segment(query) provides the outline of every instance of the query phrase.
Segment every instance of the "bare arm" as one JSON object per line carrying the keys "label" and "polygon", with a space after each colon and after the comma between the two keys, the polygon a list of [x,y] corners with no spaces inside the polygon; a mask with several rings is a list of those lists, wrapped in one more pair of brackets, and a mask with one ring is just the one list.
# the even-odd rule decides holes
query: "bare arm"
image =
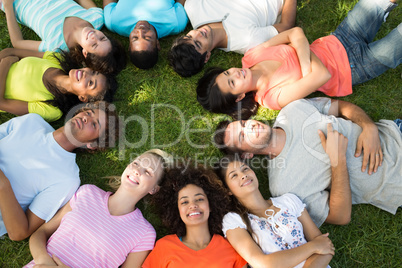
{"label": "bare arm", "polygon": [[13,0],[3,0],[4,8],[4,10],[6,14],[7,25],[10,37],[13,47],[31,50],[38,50],[40,45],[41,41],[29,40],[24,40],[23,36],[18,24],[14,10],[13,5]]}
{"label": "bare arm", "polygon": [[11,56],[15,56],[19,58],[19,59],[27,57],[34,57],[43,58],[44,52],[40,52],[35,50],[31,50],[14,48],[6,48],[1,51],[0,52],[0,60],[1,60],[6,57]]}
{"label": "bare arm", "polygon": [[327,69],[320,60],[315,54],[311,52],[311,72],[297,81],[282,87],[280,95],[278,97],[278,103],[280,107],[283,107],[294,100],[301,99],[316,91],[320,87],[326,83],[331,77],[331,75]]}
{"label": "bare arm", "polygon": [[12,56],[1,59],[0,64],[0,110],[1,110],[17,115],[21,115],[29,113],[28,107],[28,103],[24,101],[8,99],[5,99],[5,95],[6,81],[9,69],[10,69],[11,65],[17,61],[18,61],[18,57]]}
{"label": "bare arm", "polygon": [[[329,251],[329,254],[314,254],[307,259],[305,266],[308,267],[326,267],[329,263],[335,253],[335,248],[332,243],[330,239],[328,238],[328,234],[324,234],[320,239],[326,240],[323,250]],[[308,213],[306,208],[298,219],[302,224],[304,234],[307,241],[311,241],[322,236],[321,232],[312,220]]]}
{"label": "bare arm", "polygon": [[32,256],[36,264],[50,265],[54,265],[57,263],[53,259],[47,252],[47,247],[46,249],[47,241],[49,238],[57,229],[60,225],[62,219],[65,214],[71,211],[71,207],[68,201],[61,209],[60,209],[50,221],[44,224],[37,230],[32,235],[29,241],[29,245]]}
{"label": "bare arm", "polygon": [[103,8],[109,4],[111,3],[115,3],[118,1],[116,0],[103,0]]}
{"label": "bare arm", "polygon": [[327,125],[327,139],[322,131],[319,131],[319,134],[323,148],[329,156],[331,164],[331,187],[329,199],[329,213],[325,222],[332,224],[345,225],[349,223],[351,218],[352,202],[349,175],[347,170],[346,157],[347,144],[348,142],[347,138],[337,131],[333,131],[332,123]]}
{"label": "bare arm", "polygon": [[122,264],[122,268],[129,268],[127,267],[134,268],[141,268],[143,263],[150,252],[149,250],[147,251],[143,251],[139,252],[131,253],[127,256],[126,261]]}
{"label": "bare arm", "polygon": [[75,0],[78,4],[82,6],[83,8],[88,9],[93,7],[97,7],[95,3],[91,0]]}
{"label": "bare arm", "polygon": [[[235,229],[227,230],[227,239],[236,251],[253,267],[293,267],[305,260],[315,253],[320,254],[324,248],[323,243],[327,243],[329,239],[325,236],[321,236],[313,241],[300,246],[296,248],[280,251],[269,254],[265,254],[256,243],[245,229],[237,228]],[[324,254],[328,254],[326,251]]]}
{"label": "bare arm", "polygon": [[363,149],[363,157],[362,172],[366,172],[367,165],[369,165],[368,174],[372,174],[372,172],[377,172],[378,166],[382,166],[383,156],[379,135],[378,128],[366,113],[359,107],[351,103],[345,101],[337,100],[332,100],[331,106],[329,112],[330,115],[340,116],[353,122],[357,124],[362,128],[362,132],[359,137],[357,143],[355,154],[356,157],[360,156]]}
{"label": "bare arm", "polygon": [[295,25],[296,16],[297,4],[297,0],[285,0],[284,3],[282,10],[281,19],[280,23],[275,24],[273,25],[277,30],[279,33],[291,28]]}
{"label": "bare arm", "polygon": [[281,33],[267,41],[263,43],[263,47],[270,47],[285,44],[292,46],[296,51],[299,61],[302,72],[303,77],[307,75],[307,74],[311,72],[311,56],[310,45],[301,27],[295,27]]}
{"label": "bare arm", "polygon": [[46,221],[38,217],[34,214],[28,209],[25,213],[22,208],[18,202],[15,196],[10,183],[8,179],[0,169],[0,209],[6,229],[8,233],[10,239],[18,241],[22,240],[26,238],[30,235],[41,225]]}

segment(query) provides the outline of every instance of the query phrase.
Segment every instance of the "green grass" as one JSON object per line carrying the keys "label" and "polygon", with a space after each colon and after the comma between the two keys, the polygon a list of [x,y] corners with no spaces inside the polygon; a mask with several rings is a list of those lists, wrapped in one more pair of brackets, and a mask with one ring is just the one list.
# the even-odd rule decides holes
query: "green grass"
{"label": "green grass", "polygon": [[[196,100],[195,86],[201,74],[185,79],[178,76],[167,64],[167,52],[175,36],[160,40],[162,49],[157,67],[147,71],[139,70],[131,64],[117,77],[120,85],[115,103],[120,116],[126,121],[125,136],[126,141],[119,147],[99,154],[78,154],[77,159],[80,170],[82,184],[92,183],[108,190],[105,181],[102,177],[121,174],[127,164],[137,155],[146,150],[156,147],[164,149],[178,158],[189,159],[199,163],[211,164],[222,156],[211,144],[211,135],[217,123],[225,117],[205,112]],[[331,267],[402,267],[402,215],[400,208],[395,216],[369,205],[354,205],[352,213],[352,222],[346,226],[322,225],[321,232],[329,232],[336,249],[336,254],[330,263]],[[378,78],[359,86],[354,87],[354,93],[341,99],[349,101],[361,107],[376,121],[382,118],[393,119],[402,117],[402,81],[401,77],[402,66],[389,71]],[[356,2],[329,0],[325,1],[313,0],[298,0],[297,25],[302,27],[310,41],[328,34],[335,29]],[[6,237],[0,240],[0,267],[20,267],[29,262],[31,258],[27,240],[20,242],[12,242]],[[241,66],[241,55],[219,51],[214,51],[208,66],[218,65],[225,68],[235,66]],[[380,31],[378,37],[384,36],[402,21],[402,10],[399,6],[393,11]],[[141,203],[144,214],[155,227],[160,238],[167,233],[158,219],[147,207],[145,203]],[[0,12],[0,48],[12,47],[8,35],[4,13]],[[268,183],[266,170],[256,170],[264,196],[269,197]],[[260,109],[257,118],[263,120],[273,120],[278,112]],[[36,34],[22,26],[24,38],[37,39]],[[14,116],[0,113],[0,122],[4,122]],[[115,34],[110,35],[121,40],[126,47],[128,40]],[[56,128],[64,124],[63,119],[51,124]],[[311,96],[323,96],[320,92]],[[191,30],[189,25],[186,30]]]}

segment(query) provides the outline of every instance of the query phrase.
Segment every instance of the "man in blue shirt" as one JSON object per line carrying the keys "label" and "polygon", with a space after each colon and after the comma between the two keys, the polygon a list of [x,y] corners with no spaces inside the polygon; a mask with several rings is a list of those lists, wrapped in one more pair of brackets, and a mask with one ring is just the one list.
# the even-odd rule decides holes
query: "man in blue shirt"
{"label": "man in blue shirt", "polygon": [[158,59],[158,52],[160,48],[158,39],[168,35],[177,34],[183,31],[187,24],[188,20],[186,13],[183,6],[186,0],[138,0],[134,1],[130,0],[103,0],[105,25],[109,30],[117,33],[123,36],[129,37],[129,50],[130,58],[134,65],[142,69],[147,69],[153,67],[156,63]]}

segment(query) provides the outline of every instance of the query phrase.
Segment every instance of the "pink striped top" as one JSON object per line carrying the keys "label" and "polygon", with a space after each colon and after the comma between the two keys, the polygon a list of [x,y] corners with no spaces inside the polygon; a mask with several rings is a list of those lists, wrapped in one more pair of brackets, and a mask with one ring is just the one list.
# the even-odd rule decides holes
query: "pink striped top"
{"label": "pink striped top", "polygon": [[[48,239],[47,250],[50,255],[54,254],[60,258],[62,262],[71,267],[117,267],[125,261],[129,253],[149,250],[153,249],[156,236],[156,232],[150,223],[143,217],[141,212],[138,208],[134,211],[128,214],[121,216],[111,216],[108,209],[108,199],[112,192],[106,192],[93,185],[83,185],[77,191],[70,201],[71,211],[64,216],[59,227],[52,236]],[[24,267],[33,267],[35,261],[32,261]]]}

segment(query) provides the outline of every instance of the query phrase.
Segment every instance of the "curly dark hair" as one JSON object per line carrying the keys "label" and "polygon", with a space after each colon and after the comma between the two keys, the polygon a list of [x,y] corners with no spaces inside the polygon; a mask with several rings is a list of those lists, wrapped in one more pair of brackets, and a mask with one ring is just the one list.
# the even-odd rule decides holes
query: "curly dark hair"
{"label": "curly dark hair", "polygon": [[[69,112],[72,107],[81,103],[77,96],[73,94],[66,94],[61,92],[59,88],[55,85],[53,81],[49,80],[45,80],[44,83],[45,87],[54,95],[54,99],[46,101],[48,103],[60,109],[64,114]],[[91,102],[104,100],[108,102],[113,102],[113,97],[118,87],[118,84],[115,76],[110,74],[106,75],[104,74],[106,78],[106,89],[101,92],[97,96],[88,98],[88,102]],[[62,69],[63,70],[59,70],[66,75],[73,69],[79,69],[83,67],[80,63],[78,63],[71,53],[61,50],[57,53],[51,55],[57,59]]]}
{"label": "curly dark hair", "polygon": [[133,64],[137,67],[141,69],[149,69],[151,68],[157,63],[158,59],[159,50],[157,45],[155,45],[155,47],[151,50],[144,50],[140,51],[130,50],[129,53],[130,59]]}
{"label": "curly dark hair", "polygon": [[189,77],[198,73],[201,71],[205,64],[205,60],[208,52],[202,54],[197,51],[193,45],[188,43],[188,36],[181,36],[175,40],[168,54],[169,63],[175,71],[178,74],[183,77]]}
{"label": "curly dark hair", "polygon": [[89,52],[85,58],[82,52],[83,48],[78,44],[68,52],[73,59],[78,63],[83,64],[88,67],[94,70],[104,74],[111,74],[116,75],[127,66],[127,58],[126,53],[124,47],[121,42],[117,40],[112,38],[104,33],[111,43],[111,51],[105,56],[101,57]]}
{"label": "curly dark hair", "polygon": [[[120,125],[119,118],[116,112],[116,109],[114,105],[104,101],[95,101],[97,102],[84,103],[73,108],[70,112],[71,118],[81,112],[88,110],[93,110],[100,109],[106,113],[106,122],[105,131],[104,135],[101,135],[96,139],[91,142],[96,143],[95,149],[90,149],[84,148],[86,149],[76,148],[80,151],[101,151],[106,149],[110,147],[114,147],[119,139],[120,131]],[[66,120],[71,119],[66,117]]]}
{"label": "curly dark hair", "polygon": [[211,170],[207,169],[200,165],[197,167],[190,166],[186,167],[183,165],[171,169],[166,173],[160,185],[160,191],[153,196],[151,202],[154,206],[164,225],[169,229],[172,234],[175,234],[181,237],[186,235],[186,227],[180,216],[178,206],[178,197],[179,191],[191,183],[203,189],[208,198],[210,210],[211,212],[208,219],[208,225],[210,234],[222,234],[222,221],[227,209],[229,199],[227,191],[215,173]]}
{"label": "curly dark hair", "polygon": [[245,96],[241,101],[235,102],[238,96],[230,93],[223,94],[216,82],[217,76],[225,71],[225,70],[219,67],[210,67],[205,72],[203,76],[199,79],[196,91],[197,91],[197,100],[205,109],[214,113],[221,113],[226,114],[235,119],[241,119],[246,120],[257,113],[259,105],[255,100],[255,92],[247,92]]}

